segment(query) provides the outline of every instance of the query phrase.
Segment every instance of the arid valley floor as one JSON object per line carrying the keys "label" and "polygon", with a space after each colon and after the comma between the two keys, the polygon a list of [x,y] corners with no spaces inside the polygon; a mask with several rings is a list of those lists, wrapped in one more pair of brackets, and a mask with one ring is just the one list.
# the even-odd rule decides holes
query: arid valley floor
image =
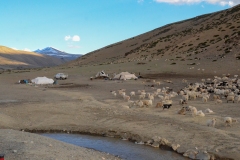
{"label": "arid valley floor", "polygon": [[[24,70],[16,71],[18,70],[6,71],[0,74],[0,115],[1,119],[0,128],[0,152],[5,154],[6,159],[119,159],[110,155],[60,142],[27,132],[65,132],[94,134],[128,139],[134,141],[141,142],[146,142],[156,136],[162,137],[161,143],[170,148],[175,145],[180,144],[176,151],[181,154],[190,149],[190,153],[199,152],[204,157],[219,159],[240,159],[240,123],[235,123],[230,127],[226,127],[223,121],[223,117],[230,117],[239,118],[240,104],[230,102],[228,104],[224,98],[222,104],[217,104],[210,98],[208,102],[203,102],[201,98],[194,100],[189,100],[187,105],[195,106],[199,110],[204,110],[209,108],[215,112],[204,116],[206,117],[193,116],[189,113],[182,115],[177,114],[177,111],[183,107],[178,102],[181,97],[177,96],[173,98],[173,105],[169,110],[160,108],[154,108],[159,99],[156,97],[152,106],[140,108],[136,107],[128,108],[122,107],[130,104],[122,99],[118,94],[115,98],[110,92],[114,90],[125,89],[127,94],[131,91],[145,90],[147,92],[152,92],[159,88],[168,87],[172,89],[176,92],[182,88],[186,87],[187,83],[182,83],[182,79],[186,79],[188,83],[200,82],[204,78],[213,78],[214,74],[210,72],[194,74],[189,71],[183,72],[164,72],[153,66],[150,71],[135,67],[135,64],[118,65],[112,64],[107,65],[78,67],[65,67]],[[143,78],[136,80],[128,80],[126,81],[95,79],[91,81],[90,77],[95,75],[98,71],[103,70],[110,75],[115,72],[117,73],[124,70],[138,74],[140,71]],[[69,74],[68,80],[59,80],[57,85],[42,85],[18,84],[19,79],[32,79],[39,76],[45,76],[51,78],[58,72],[64,72]],[[206,126],[207,119],[217,118],[217,120],[215,128]],[[151,87],[153,79],[162,82],[160,86]],[[134,101],[139,100],[137,95],[130,98]],[[222,76],[222,73],[218,73],[217,76]],[[152,80],[146,83],[147,78]],[[236,74],[232,70],[231,75]],[[168,80],[173,83],[167,83]]]}

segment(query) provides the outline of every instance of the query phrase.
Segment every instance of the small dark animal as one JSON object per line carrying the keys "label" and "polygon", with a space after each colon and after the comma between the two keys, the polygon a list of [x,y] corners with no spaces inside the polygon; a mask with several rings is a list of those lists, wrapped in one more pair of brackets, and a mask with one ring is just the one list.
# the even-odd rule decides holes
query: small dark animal
{"label": "small dark animal", "polygon": [[173,105],[171,104],[163,104],[163,111],[165,108],[168,109]]}
{"label": "small dark animal", "polygon": [[186,104],[187,104],[187,101],[186,100],[182,100],[181,103],[181,105]]}

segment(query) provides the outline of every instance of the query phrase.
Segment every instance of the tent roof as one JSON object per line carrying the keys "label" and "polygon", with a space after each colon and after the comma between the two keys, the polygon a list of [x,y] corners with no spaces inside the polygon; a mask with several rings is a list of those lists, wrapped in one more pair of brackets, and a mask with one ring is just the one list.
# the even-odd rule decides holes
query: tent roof
{"label": "tent roof", "polygon": [[113,79],[127,79],[125,80],[130,79],[136,79],[137,77],[135,75],[128,72],[122,72],[116,75],[115,76]]}
{"label": "tent roof", "polygon": [[30,80],[33,82],[31,83],[40,84],[53,84],[54,80],[46,77],[37,77],[37,78]]}

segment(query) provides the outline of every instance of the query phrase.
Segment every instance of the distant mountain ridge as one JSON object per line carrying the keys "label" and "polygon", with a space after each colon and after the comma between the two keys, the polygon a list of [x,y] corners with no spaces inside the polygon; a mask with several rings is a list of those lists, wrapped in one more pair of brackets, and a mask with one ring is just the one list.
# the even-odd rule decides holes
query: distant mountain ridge
{"label": "distant mountain ridge", "polygon": [[47,47],[43,49],[38,49],[33,52],[37,53],[50,56],[58,58],[66,62],[77,59],[78,58],[83,55],[79,54],[73,54],[67,53],[63,51],[61,51],[55,48],[51,47]]}
{"label": "distant mountain ridge", "polygon": [[8,47],[2,46],[0,46],[0,69],[14,69],[19,68],[17,69],[26,68],[31,68],[48,67],[57,66],[62,64],[65,63],[64,61],[58,58],[49,56],[47,55],[40,54],[33,52],[24,51],[20,50],[16,50]]}

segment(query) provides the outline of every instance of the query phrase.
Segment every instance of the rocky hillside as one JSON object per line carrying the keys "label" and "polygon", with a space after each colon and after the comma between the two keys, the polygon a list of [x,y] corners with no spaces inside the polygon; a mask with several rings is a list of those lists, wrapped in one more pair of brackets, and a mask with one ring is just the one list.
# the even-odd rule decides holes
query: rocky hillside
{"label": "rocky hillside", "polygon": [[56,58],[49,56],[43,55],[32,52],[23,51],[19,50],[15,50],[4,46],[0,46],[0,67],[1,69],[5,69],[18,68],[18,69],[25,68],[32,68],[45,67],[49,67],[59,65],[63,63],[63,61],[57,58]]}
{"label": "rocky hillside", "polygon": [[188,65],[197,65],[200,61],[215,62],[219,62],[226,57],[227,61],[234,61],[239,65],[240,53],[240,48],[239,44],[240,40],[240,5],[239,5],[232,8],[214,13],[203,15],[182,21],[166,25],[135,37],[113,44],[87,54],[68,64],[79,66],[83,65],[110,64],[129,62],[134,62],[149,61],[159,59],[163,59],[167,61],[171,61],[172,65],[184,62]]}

